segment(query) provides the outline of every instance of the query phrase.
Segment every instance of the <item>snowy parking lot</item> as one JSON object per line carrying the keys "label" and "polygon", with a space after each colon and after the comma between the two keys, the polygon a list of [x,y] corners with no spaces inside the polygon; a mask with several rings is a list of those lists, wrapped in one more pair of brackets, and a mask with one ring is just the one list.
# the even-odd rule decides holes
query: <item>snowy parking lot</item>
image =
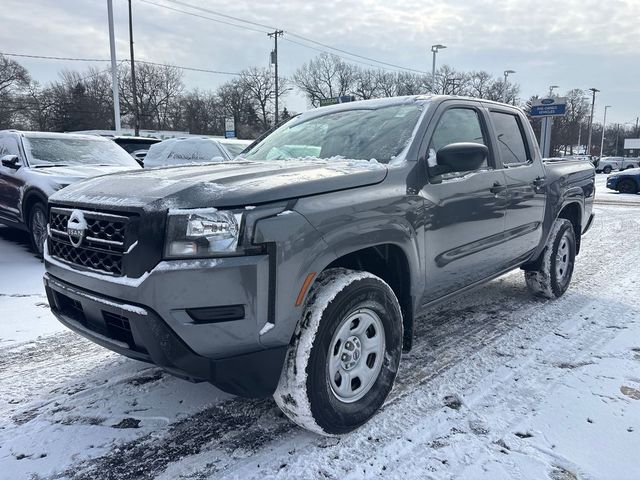
{"label": "snowy parking lot", "polygon": [[135,478],[429,478],[634,479],[640,473],[640,195],[621,195],[604,189],[605,175],[599,175],[595,224],[584,238],[570,290],[557,301],[541,301],[528,295],[521,272],[514,271],[452,302],[423,312],[417,326],[414,350],[404,355],[394,390],[381,412],[357,432],[338,438],[319,437],[288,422],[271,399],[256,401],[234,398],[207,384],[193,384],[170,376],[156,368],[112,353],[63,328],[49,311],[42,283],[43,265],[29,252],[27,235],[0,226],[0,478],[130,479]]}

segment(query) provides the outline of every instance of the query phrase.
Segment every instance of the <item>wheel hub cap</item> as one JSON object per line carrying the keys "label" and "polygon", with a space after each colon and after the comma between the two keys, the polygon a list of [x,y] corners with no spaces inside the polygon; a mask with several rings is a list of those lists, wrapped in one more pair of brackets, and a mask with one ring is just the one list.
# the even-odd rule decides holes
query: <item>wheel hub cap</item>
{"label": "wheel hub cap", "polygon": [[374,311],[367,308],[362,308],[346,316],[338,326],[330,344],[327,359],[327,375],[332,393],[339,400],[346,403],[352,403],[363,397],[374,385],[382,368],[385,349],[385,334],[381,319]]}

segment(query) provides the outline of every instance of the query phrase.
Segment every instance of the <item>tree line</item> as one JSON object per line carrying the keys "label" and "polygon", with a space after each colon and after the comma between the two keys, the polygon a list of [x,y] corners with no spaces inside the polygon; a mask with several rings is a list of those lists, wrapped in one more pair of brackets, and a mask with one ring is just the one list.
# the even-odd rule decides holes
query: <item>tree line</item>
{"label": "tree line", "polygon": [[[224,119],[231,117],[235,120],[237,135],[241,138],[254,138],[273,127],[275,91],[275,78],[270,69],[251,67],[212,90],[186,89],[182,70],[173,66],[139,62],[136,66],[136,92],[139,122],[142,129],[187,131],[193,134],[222,135],[224,131]],[[323,99],[345,96],[366,99],[404,95],[427,94],[448,94],[502,101],[520,106],[528,113],[535,96],[523,101],[519,98],[520,88],[518,84],[492,75],[485,71],[458,71],[446,65],[439,68],[435,75],[392,71],[356,66],[334,55],[322,53],[297,69],[291,78],[279,78],[279,96],[284,98],[294,87],[304,96],[311,107],[318,107]],[[32,79],[28,71],[18,62],[0,54],[0,129],[9,128],[48,131],[66,131],[114,128],[110,69],[91,68],[83,71],[61,70],[58,80],[43,85]],[[586,144],[590,105],[586,93],[578,88],[567,91],[567,116],[554,119],[552,150],[554,155],[575,153],[575,145]],[[122,125],[133,125],[134,101],[129,64],[123,61],[118,68],[118,84]],[[605,153],[615,154],[615,148],[621,155],[624,139],[636,135],[632,125],[608,125],[605,137]],[[593,137],[594,153],[599,153],[602,125],[594,121]],[[278,114],[281,119],[288,119],[292,114],[285,108]],[[529,118],[538,136],[540,129],[540,121]]]}

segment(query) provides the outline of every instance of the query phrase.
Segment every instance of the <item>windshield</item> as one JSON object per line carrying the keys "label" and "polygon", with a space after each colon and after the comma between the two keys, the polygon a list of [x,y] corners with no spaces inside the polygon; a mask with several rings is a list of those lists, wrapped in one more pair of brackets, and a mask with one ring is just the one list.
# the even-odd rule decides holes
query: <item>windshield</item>
{"label": "windshield", "polygon": [[99,138],[59,137],[34,137],[24,136],[24,145],[28,155],[30,165],[34,166],[61,165],[116,165],[138,167],[137,162],[124,150],[113,142]]}
{"label": "windshield", "polygon": [[169,139],[151,146],[144,160],[145,167],[149,167],[175,165],[197,163],[206,163],[227,160],[227,156],[216,141],[210,139],[196,138],[188,139]]}
{"label": "windshield", "polygon": [[220,143],[225,147],[232,157],[238,156],[251,142],[242,143],[236,142],[227,142],[221,141]]}
{"label": "windshield", "polygon": [[268,136],[242,157],[249,160],[279,160],[303,157],[329,158],[339,156],[346,159],[367,160],[374,159],[382,163],[388,163],[401,153],[409,142],[417,122],[424,108],[423,104],[412,103],[371,109],[361,109],[335,112],[305,120],[298,118],[291,120]]}

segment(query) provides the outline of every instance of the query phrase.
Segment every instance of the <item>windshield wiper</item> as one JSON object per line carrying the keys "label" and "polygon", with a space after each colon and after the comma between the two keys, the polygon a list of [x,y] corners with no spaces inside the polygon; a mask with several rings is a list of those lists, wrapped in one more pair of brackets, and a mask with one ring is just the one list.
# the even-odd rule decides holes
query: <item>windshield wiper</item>
{"label": "windshield wiper", "polygon": [[63,167],[70,166],[70,164],[41,164],[37,165],[33,165],[34,168],[40,168],[59,167]]}

